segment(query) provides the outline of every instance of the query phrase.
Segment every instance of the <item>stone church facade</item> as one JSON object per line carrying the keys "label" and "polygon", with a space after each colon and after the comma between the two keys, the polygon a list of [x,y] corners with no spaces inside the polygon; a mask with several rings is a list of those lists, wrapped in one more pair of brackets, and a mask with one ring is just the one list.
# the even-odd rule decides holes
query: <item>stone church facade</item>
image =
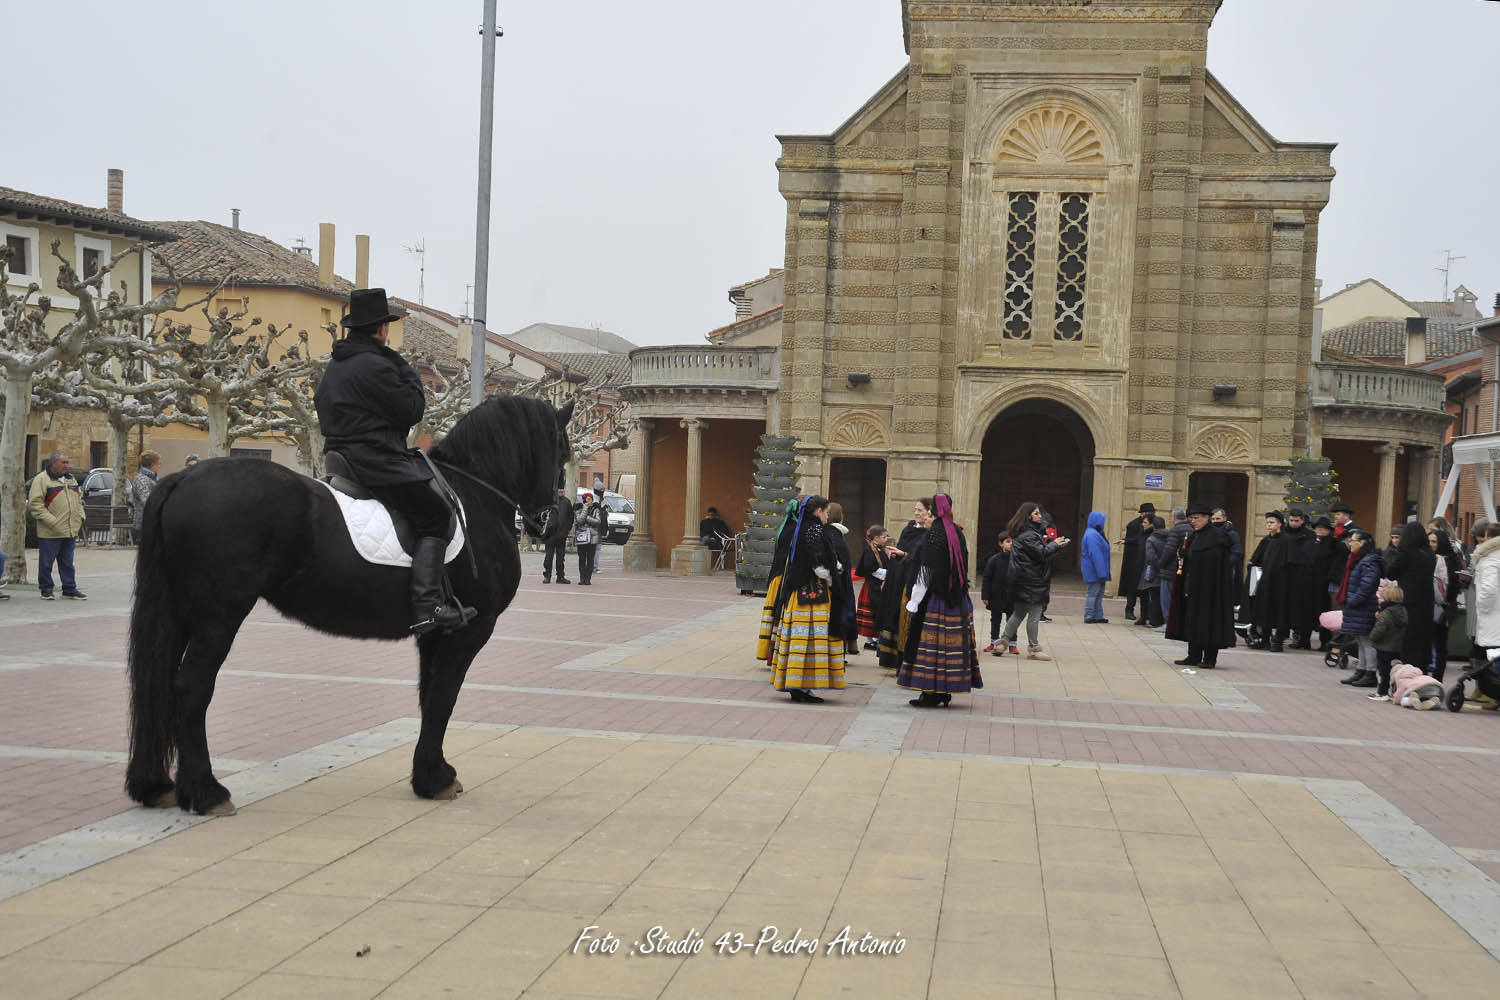
{"label": "stone church facade", "polygon": [[1287,460],[1308,450],[1317,222],[1330,193],[1332,143],[1286,143],[1273,138],[1206,69],[1207,34],[1219,0],[1094,0],[1092,4],[902,0],[908,65],[831,136],[780,136],[779,177],[788,212],[779,403],[781,432],[798,436],[803,490],[847,497],[868,517],[904,524],[915,497],[950,492],[972,544],[983,554],[1020,501],[1037,499],[1051,510],[1064,533],[1077,536],[1090,509],[1104,510],[1114,535],[1144,499],[1164,509],[1201,498],[1226,505],[1237,519],[1281,505]]}

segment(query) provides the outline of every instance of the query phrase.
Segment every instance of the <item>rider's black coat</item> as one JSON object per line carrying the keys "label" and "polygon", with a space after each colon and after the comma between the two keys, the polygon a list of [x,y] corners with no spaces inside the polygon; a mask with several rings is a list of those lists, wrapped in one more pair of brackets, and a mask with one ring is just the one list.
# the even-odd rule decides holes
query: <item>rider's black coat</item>
{"label": "rider's black coat", "polygon": [[338,451],[351,463],[363,484],[373,487],[431,480],[432,474],[417,450],[406,447],[407,431],[420,420],[425,408],[425,395],[419,374],[395,351],[365,336],[352,336],[334,343],[331,360],[315,393],[315,405],[325,441],[325,451]]}

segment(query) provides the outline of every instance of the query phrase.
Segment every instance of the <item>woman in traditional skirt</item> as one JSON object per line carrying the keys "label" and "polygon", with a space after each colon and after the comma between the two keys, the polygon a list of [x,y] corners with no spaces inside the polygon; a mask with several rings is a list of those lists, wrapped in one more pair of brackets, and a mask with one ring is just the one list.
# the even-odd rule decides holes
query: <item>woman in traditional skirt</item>
{"label": "woman in traditional skirt", "polygon": [[879,662],[882,667],[894,670],[900,668],[906,635],[905,624],[908,618],[905,609],[915,566],[914,554],[920,550],[932,520],[930,497],[915,501],[913,520],[903,529],[897,547],[888,551],[888,557],[895,560],[894,565],[888,562],[889,573],[883,584],[879,602],[876,606],[876,621],[879,628]]}
{"label": "woman in traditional skirt", "polygon": [[864,639],[864,649],[877,649],[880,631],[876,616],[883,584],[888,574],[886,549],[890,544],[889,534],[883,526],[876,525],[868,528],[865,534],[866,544],[855,572],[855,578],[864,581],[856,606],[856,623],[858,636]]}
{"label": "woman in traditional skirt", "polygon": [[779,590],[796,528],[796,520],[801,497],[787,501],[785,515],[778,533],[768,583],[767,595],[764,602],[756,654],[757,658],[771,665],[774,659],[776,642],[775,631]]}
{"label": "woman in traditional skirt", "polygon": [[917,567],[905,607],[911,617],[902,665],[897,676],[897,685],[922,692],[909,703],[915,707],[947,707],[953,693],[963,693],[983,686],[978,664],[978,650],[974,632],[972,603],[968,591],[967,547],[962,531],[953,523],[950,496],[937,494],[932,508],[933,519],[918,556]]}
{"label": "woman in traditional skirt", "polygon": [[837,582],[838,564],[828,526],[828,500],[812,495],[800,507],[797,530],[779,591],[775,655],[772,665],[772,685],[787,692],[793,702],[818,703],[824,700],[807,689],[842,689],[845,685],[844,676],[843,595]]}

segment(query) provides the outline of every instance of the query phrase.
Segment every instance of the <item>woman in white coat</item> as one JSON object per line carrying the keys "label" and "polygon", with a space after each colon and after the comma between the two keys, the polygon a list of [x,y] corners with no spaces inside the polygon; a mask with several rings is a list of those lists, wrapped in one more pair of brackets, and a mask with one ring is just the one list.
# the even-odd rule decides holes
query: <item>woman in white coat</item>
{"label": "woman in white coat", "polygon": [[1478,546],[1473,555],[1474,599],[1473,612],[1476,616],[1475,645],[1485,649],[1500,647],[1500,537],[1490,537]]}

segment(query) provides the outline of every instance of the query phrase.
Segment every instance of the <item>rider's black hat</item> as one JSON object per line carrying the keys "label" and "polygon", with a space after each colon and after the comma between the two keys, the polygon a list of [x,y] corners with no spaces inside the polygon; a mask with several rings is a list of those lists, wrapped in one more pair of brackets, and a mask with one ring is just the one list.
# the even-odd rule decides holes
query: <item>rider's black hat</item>
{"label": "rider's black hat", "polygon": [[347,328],[369,327],[396,321],[400,318],[390,311],[385,288],[371,288],[367,289],[356,289],[351,292],[347,313],[341,320],[341,326]]}

